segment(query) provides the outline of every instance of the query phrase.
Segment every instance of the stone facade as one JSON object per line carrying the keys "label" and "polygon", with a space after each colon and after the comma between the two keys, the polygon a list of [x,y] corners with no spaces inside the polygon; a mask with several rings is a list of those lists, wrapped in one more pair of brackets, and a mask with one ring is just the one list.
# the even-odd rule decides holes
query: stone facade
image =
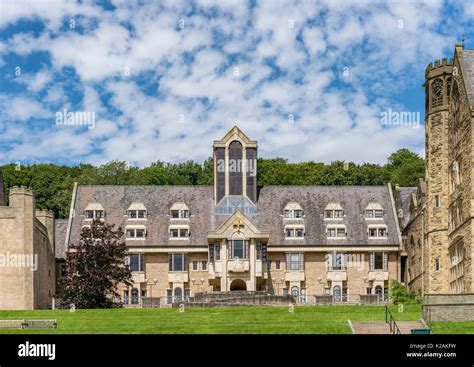
{"label": "stone facade", "polygon": [[203,293],[248,291],[280,296],[294,295],[298,302],[310,302],[317,297],[325,302],[326,297],[342,302],[370,297],[384,298],[391,279],[404,281],[410,289],[422,295],[434,293],[474,293],[473,251],[474,209],[470,204],[474,197],[472,177],[473,141],[471,126],[474,115],[474,50],[464,50],[458,44],[452,60],[443,59],[427,66],[425,73],[426,115],[426,174],[417,187],[365,186],[256,186],[257,158],[257,142],[248,138],[238,127],[234,127],[220,140],[214,141],[214,186],[74,186],[69,219],[55,221],[52,213],[35,210],[33,191],[25,188],[11,188],[7,207],[0,173],[0,249],[5,253],[38,255],[38,269],[0,266],[0,309],[20,309],[49,308],[63,270],[65,255],[69,246],[79,240],[82,228],[98,218],[123,228],[133,275],[133,286],[120,285],[124,304],[139,306],[143,300],[150,305],[173,303]]}
{"label": "stone facade", "polygon": [[54,214],[49,211],[41,211],[35,210],[35,202],[32,190],[22,187],[11,187],[9,197],[9,206],[0,206],[0,288],[2,293],[0,297],[0,309],[43,309],[52,307],[52,298],[55,293],[55,269]]}
{"label": "stone facade", "polygon": [[[215,186],[75,186],[71,208],[72,213],[65,231],[65,242],[68,246],[79,241],[81,229],[97,218],[122,227],[125,231],[134,285],[119,287],[124,303],[130,305],[139,305],[143,299],[159,297],[162,305],[203,293],[238,291],[263,292],[279,296],[294,295],[298,302],[312,302],[315,296],[329,295],[339,302],[348,302],[366,294],[378,295],[382,300],[388,292],[390,279],[400,280],[399,258],[401,238],[391,185],[374,187],[346,186],[268,186],[255,189],[256,159],[257,142],[249,139],[235,126],[220,140],[214,141],[215,165]],[[234,167],[233,160],[243,160]],[[235,167],[241,167],[242,173],[234,171]]]}
{"label": "stone facade", "polygon": [[472,262],[473,250],[473,227],[471,202],[473,198],[472,165],[473,140],[472,133],[474,76],[473,78],[474,50],[464,50],[458,44],[455,49],[454,57],[449,62],[445,59],[428,65],[425,72],[426,116],[426,176],[417,191],[399,201],[410,205],[409,219],[402,225],[404,240],[402,259],[406,257],[406,280],[408,287],[422,295],[430,293],[465,293],[474,291]]}

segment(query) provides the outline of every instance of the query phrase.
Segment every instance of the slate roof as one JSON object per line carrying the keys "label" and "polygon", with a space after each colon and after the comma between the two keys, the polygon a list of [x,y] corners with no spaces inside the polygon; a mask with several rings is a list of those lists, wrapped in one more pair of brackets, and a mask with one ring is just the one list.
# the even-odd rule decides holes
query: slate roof
{"label": "slate roof", "polygon": [[68,220],[66,219],[56,219],[55,222],[55,257],[58,259],[64,259],[66,250],[65,241],[68,222]]}
{"label": "slate roof", "polygon": [[412,195],[416,195],[418,188],[416,187],[399,187],[398,191],[400,200],[401,208],[403,211],[403,227],[407,225],[407,224],[410,220],[410,205],[412,197]]}
{"label": "slate roof", "polygon": [[[260,229],[270,231],[269,246],[340,245],[399,245],[397,221],[394,215],[388,187],[384,186],[265,186],[258,189],[258,214],[246,216]],[[81,228],[84,223],[84,209],[90,203],[100,203],[105,209],[107,222],[122,226],[122,230],[127,224],[145,224],[147,228],[147,238],[141,241],[127,241],[128,246],[207,246],[207,231],[216,230],[230,215],[213,214],[213,186],[78,186],[74,206],[75,210],[71,227],[70,244],[78,241]],[[168,229],[170,222],[169,209],[174,202],[184,202],[190,208],[190,220],[172,220],[173,224],[190,224],[190,240],[169,240]],[[304,210],[305,238],[288,240],[284,236],[285,224],[297,223],[297,220],[285,220],[282,215],[284,207],[291,201],[297,201]],[[127,209],[132,202],[142,202],[148,210],[148,219],[144,221],[136,220],[129,220],[125,217]],[[347,237],[343,239],[327,239],[325,231],[326,223],[345,224],[347,229]],[[340,203],[345,213],[343,220],[323,220],[324,209],[328,203]],[[389,231],[387,239],[368,239],[367,230],[368,224],[385,223]],[[369,202],[378,202],[384,207],[384,219],[365,220],[364,211]]]}
{"label": "slate roof", "polygon": [[467,92],[469,103],[471,107],[474,107],[474,50],[462,50],[462,58],[460,58],[460,62],[462,70],[464,82]]}

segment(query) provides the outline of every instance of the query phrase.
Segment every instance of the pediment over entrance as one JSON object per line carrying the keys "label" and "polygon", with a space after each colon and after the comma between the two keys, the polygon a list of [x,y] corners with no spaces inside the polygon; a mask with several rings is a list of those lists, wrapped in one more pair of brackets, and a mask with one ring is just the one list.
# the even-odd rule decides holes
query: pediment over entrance
{"label": "pediment over entrance", "polygon": [[256,227],[238,208],[217,230],[208,232],[208,238],[231,238],[237,235],[247,238],[269,238],[269,231],[261,230]]}

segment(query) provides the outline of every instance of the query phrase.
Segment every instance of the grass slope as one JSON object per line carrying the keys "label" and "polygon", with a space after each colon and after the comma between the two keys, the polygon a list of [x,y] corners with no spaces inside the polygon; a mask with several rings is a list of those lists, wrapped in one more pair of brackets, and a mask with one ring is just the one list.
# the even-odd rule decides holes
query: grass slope
{"label": "grass slope", "polygon": [[[285,307],[244,307],[222,308],[189,308],[181,312],[177,309],[143,309],[137,308],[129,309],[81,310],[73,312],[66,310],[0,311],[0,319],[58,319],[58,329],[0,329],[0,333],[46,333],[55,334],[59,333],[76,334],[118,334],[122,333],[131,334],[256,334],[260,333],[271,334],[351,334],[347,320],[358,321],[385,321],[385,307],[371,306],[318,306],[316,307],[295,307],[292,313]],[[421,315],[421,307],[417,305],[404,306],[403,312],[398,312],[397,306],[392,306],[391,310],[396,320],[419,320]]]}

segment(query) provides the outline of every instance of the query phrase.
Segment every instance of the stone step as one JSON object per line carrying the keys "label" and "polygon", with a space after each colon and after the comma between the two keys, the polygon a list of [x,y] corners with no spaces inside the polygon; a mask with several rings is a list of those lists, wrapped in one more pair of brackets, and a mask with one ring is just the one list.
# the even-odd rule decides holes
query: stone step
{"label": "stone step", "polygon": [[[385,322],[349,322],[352,324],[353,334],[391,334],[389,324]],[[411,329],[416,329],[425,328],[424,324],[419,321],[398,321],[396,322],[401,334],[411,334]]]}

